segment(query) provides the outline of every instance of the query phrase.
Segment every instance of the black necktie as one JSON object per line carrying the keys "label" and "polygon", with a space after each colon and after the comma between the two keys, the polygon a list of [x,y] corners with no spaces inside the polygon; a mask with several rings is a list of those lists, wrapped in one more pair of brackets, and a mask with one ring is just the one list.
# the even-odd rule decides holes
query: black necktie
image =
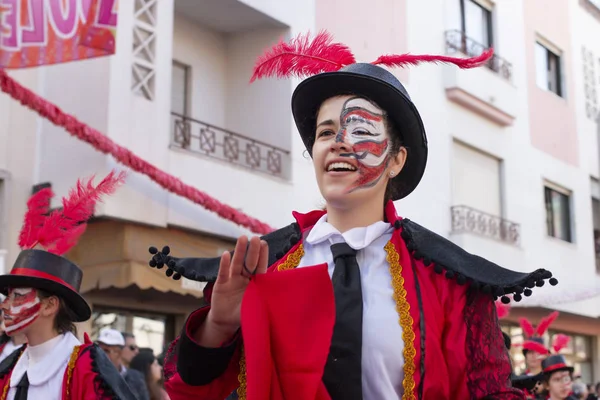
{"label": "black necktie", "polygon": [[335,267],[332,278],[335,297],[336,311],[336,317],[329,355],[324,372],[323,381],[330,395],[333,400],[362,400],[362,371],[361,366],[362,344],[362,326],[363,308],[361,282],[359,268],[356,258],[356,251],[345,243],[338,243],[331,246]]}
{"label": "black necktie", "polygon": [[14,400],[27,400],[28,398],[28,394],[29,382],[28,378],[27,373],[25,373],[17,385],[17,389]]}

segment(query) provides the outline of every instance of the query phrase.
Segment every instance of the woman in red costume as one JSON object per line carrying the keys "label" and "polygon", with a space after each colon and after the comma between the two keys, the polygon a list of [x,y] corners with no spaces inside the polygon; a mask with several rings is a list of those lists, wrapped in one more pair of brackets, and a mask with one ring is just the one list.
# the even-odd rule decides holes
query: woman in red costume
{"label": "woman in red costume", "polygon": [[151,267],[167,267],[167,276],[210,282],[205,293],[209,305],[192,313],[166,360],[166,389],[173,400],[192,398],[222,400],[238,387],[239,398],[252,400],[453,399],[522,399],[524,394],[510,386],[511,367],[494,306],[494,297],[519,299],[553,275],[541,269],[529,274],[517,273],[470,254],[418,224],[398,216],[394,202],[412,193],[424,174],[427,156],[427,142],[423,123],[406,90],[394,75],[378,65],[399,66],[422,61],[443,61],[469,68],[483,64],[491,55],[491,51],[471,60],[437,56],[386,56],[373,63],[356,63],[350,50],[323,33],[310,42],[306,36],[276,46],[258,61],[253,78],[314,75],[300,83],[292,97],[292,112],[308,154],[312,157],[318,186],[326,202],[326,210],[292,214],[297,222],[261,238],[240,237],[232,254],[227,252],[217,259],[179,259],[171,256],[169,248],[152,249]]}
{"label": "woman in red costume", "polygon": [[0,292],[7,296],[1,305],[7,335],[23,334],[27,339],[27,343],[7,357],[0,365],[0,400],[54,399],[71,400],[106,400],[113,399],[136,400],[118,372],[112,365],[105,354],[86,337],[83,345],[76,337],[75,322],[87,321],[91,315],[90,307],[79,293],[82,276],[82,269],[60,255],[71,249],[85,229],[85,222],[93,213],[95,203],[102,195],[111,193],[123,180],[124,176],[111,174],[95,187],[91,183],[85,184],[80,183],[67,199],[63,199],[63,209],[48,213],[52,191],[46,187],[37,193],[28,201],[28,210],[20,237],[19,243],[22,249],[10,273],[0,276]]}

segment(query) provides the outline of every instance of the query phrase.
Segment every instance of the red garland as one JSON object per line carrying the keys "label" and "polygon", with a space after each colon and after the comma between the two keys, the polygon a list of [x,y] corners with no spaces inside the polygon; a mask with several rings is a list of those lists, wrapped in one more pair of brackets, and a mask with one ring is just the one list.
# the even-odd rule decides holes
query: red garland
{"label": "red garland", "polygon": [[97,150],[105,154],[109,154],[122,164],[148,177],[162,187],[175,194],[188,199],[225,219],[245,227],[258,234],[265,234],[274,230],[270,226],[217,200],[209,195],[183,182],[172,175],[161,170],[136,155],[128,149],[117,144],[97,130],[83,123],[71,115],[65,113],[57,106],[44,99],[21,85],[9,76],[4,69],[0,69],[0,87],[2,91],[56,125],[62,127],[73,136],[91,145]]}

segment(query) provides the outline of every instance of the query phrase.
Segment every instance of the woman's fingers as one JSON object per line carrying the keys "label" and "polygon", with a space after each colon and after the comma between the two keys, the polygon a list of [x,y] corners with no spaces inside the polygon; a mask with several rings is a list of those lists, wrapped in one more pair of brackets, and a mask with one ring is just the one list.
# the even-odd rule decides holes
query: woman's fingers
{"label": "woman's fingers", "polygon": [[246,252],[245,262],[243,270],[245,274],[252,275],[254,274],[257,267],[257,264],[259,260],[260,254],[261,241],[259,237],[255,236],[250,239],[247,254]]}
{"label": "woman's fingers", "polygon": [[267,242],[261,239],[260,244],[260,253],[258,261],[256,273],[264,273],[267,271],[269,258],[269,251]]}
{"label": "woman's fingers", "polygon": [[224,283],[228,281],[230,274],[231,258],[231,254],[226,250],[221,257],[218,274],[216,281],[216,283]]}
{"label": "woman's fingers", "polygon": [[246,251],[248,244],[248,239],[245,235],[238,238],[235,248],[233,257],[231,261],[230,276],[236,276],[242,274],[244,262],[246,255]]}

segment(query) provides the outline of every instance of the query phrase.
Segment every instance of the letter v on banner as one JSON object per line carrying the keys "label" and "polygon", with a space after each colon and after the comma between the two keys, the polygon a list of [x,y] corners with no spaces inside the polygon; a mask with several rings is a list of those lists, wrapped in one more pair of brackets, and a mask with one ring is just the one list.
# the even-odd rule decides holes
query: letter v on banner
{"label": "letter v on banner", "polygon": [[0,0],[0,68],[22,68],[61,63],[115,54],[118,0]]}

